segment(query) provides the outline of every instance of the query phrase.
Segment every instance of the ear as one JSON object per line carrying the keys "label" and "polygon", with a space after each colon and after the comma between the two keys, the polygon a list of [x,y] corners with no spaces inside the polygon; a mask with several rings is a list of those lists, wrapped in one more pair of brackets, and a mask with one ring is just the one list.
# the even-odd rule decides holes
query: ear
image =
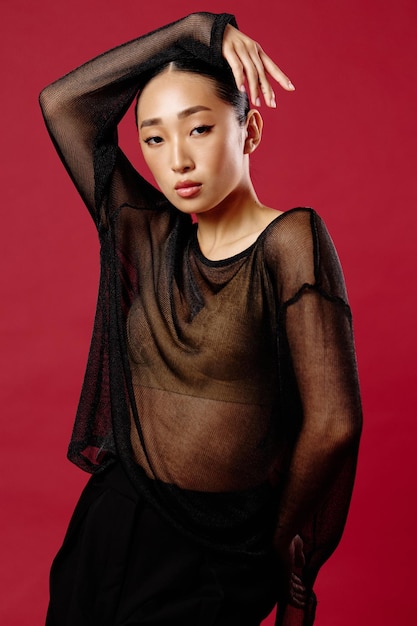
{"label": "ear", "polygon": [[261,140],[262,135],[263,121],[261,115],[257,109],[251,109],[247,115],[246,124],[246,136],[244,146],[244,154],[251,154],[258,146]]}

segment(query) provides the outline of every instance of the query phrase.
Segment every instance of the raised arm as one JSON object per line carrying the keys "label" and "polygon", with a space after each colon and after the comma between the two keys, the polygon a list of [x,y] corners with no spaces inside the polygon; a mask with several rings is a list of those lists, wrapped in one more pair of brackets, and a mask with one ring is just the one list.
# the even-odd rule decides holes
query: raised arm
{"label": "raised arm", "polygon": [[[108,190],[109,179],[112,175],[114,183],[112,191],[119,197],[113,199],[119,204],[128,200],[133,188],[140,195],[140,182],[146,190],[147,184],[137,174],[117,146],[117,125],[134,98],[142,75],[164,62],[183,56],[194,55],[216,65],[222,62],[222,42],[224,29],[229,22],[234,22],[233,16],[225,14],[196,13],[109,51],[84,64],[45,88],[40,95],[40,103],[47,127],[60,157],[95,221],[99,225],[104,197]],[[152,193],[149,185],[147,192]]]}
{"label": "raised arm", "polygon": [[309,615],[302,625],[312,623],[314,598],[311,593],[315,578],[320,567],[337,546],[343,531],[352,492],[361,424],[361,406],[350,313],[347,302],[342,272],[331,240],[323,223],[316,214],[310,213],[310,228],[304,219],[304,231],[292,240],[288,239],[288,254],[281,271],[288,274],[285,298],[281,342],[288,355],[300,400],[300,425],[280,506],[275,536],[275,547],[287,576],[292,572],[289,598],[282,600],[277,622],[286,626],[298,625],[294,612],[305,611]]}
{"label": "raised arm", "polygon": [[86,63],[45,88],[40,95],[40,102],[46,124],[58,153],[97,225],[105,219],[102,203],[107,192],[110,178],[113,182],[113,202],[116,206],[128,201],[138,201],[141,190],[146,196],[156,191],[140,177],[117,146],[117,126],[136,94],[142,76],[162,63],[183,57],[195,56],[207,62],[220,65],[225,60],[230,64],[238,86],[243,89],[246,80],[253,103],[260,105],[259,89],[269,106],[275,107],[275,98],[268,78],[274,79],[285,89],[290,91],[294,89],[290,81],[255,41],[237,30],[234,17],[229,14],[194,13],[182,19],[113,49]]}

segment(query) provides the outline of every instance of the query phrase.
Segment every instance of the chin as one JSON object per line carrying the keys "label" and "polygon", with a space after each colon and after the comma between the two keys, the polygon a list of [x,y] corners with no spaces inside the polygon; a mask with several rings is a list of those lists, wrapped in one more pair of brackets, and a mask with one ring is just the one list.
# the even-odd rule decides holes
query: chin
{"label": "chin", "polygon": [[210,209],[206,207],[202,207],[200,203],[194,202],[191,200],[186,201],[178,202],[178,199],[169,199],[172,205],[179,211],[185,214],[194,214],[198,215],[199,214],[204,213]]}

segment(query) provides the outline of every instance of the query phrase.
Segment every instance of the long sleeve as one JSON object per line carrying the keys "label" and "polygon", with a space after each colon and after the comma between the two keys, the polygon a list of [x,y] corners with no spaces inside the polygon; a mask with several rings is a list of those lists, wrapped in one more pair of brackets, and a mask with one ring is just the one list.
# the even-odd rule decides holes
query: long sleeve
{"label": "long sleeve", "polygon": [[196,13],[109,51],[86,63],[45,88],[40,95],[40,103],[48,130],[61,159],[98,226],[105,218],[102,213],[103,203],[109,191],[109,181],[111,180],[112,203],[116,206],[128,201],[134,193],[136,203],[140,193],[152,196],[154,189],[138,175],[117,146],[117,125],[133,100],[143,75],[158,66],[182,56],[195,56],[213,64],[222,64],[221,46],[224,29],[229,22],[235,23],[232,15],[224,14]]}
{"label": "long sleeve", "polygon": [[[129,261],[116,258],[112,220],[124,204],[149,211],[140,211],[141,216],[154,209],[167,208],[167,202],[163,195],[137,172],[119,148],[117,138],[117,125],[129,107],[148,72],[163,64],[180,58],[195,56],[213,64],[222,64],[222,43],[224,29],[229,22],[234,23],[233,15],[223,14],[196,13],[109,51],[84,64],[45,88],[40,95],[40,104],[50,136],[62,161],[92,216],[100,234],[100,281],[92,340],[82,389],[68,454],[70,460],[86,471],[95,472],[105,468],[123,453],[115,440],[119,432],[114,427],[114,416],[119,410],[123,415],[125,429],[129,429],[129,417],[127,391],[117,378],[125,365],[120,347],[124,340],[123,324],[118,320],[125,302],[119,291],[119,261],[128,266],[124,276],[129,276]],[[117,374],[112,383],[111,365]]]}
{"label": "long sleeve", "polygon": [[[281,342],[283,351],[287,354],[290,372],[282,373],[284,385],[293,378],[299,400],[299,424],[279,511],[275,538],[277,543],[285,544],[298,534],[303,538],[306,563],[301,578],[310,592],[319,569],[335,548],[342,534],[350,501],[354,478],[362,415],[350,313],[340,263],[323,221],[312,211],[295,211],[288,221],[288,235],[282,239],[280,263],[282,310]],[[306,614],[289,606],[279,607],[277,624],[285,626],[309,625],[314,618],[314,594]]]}

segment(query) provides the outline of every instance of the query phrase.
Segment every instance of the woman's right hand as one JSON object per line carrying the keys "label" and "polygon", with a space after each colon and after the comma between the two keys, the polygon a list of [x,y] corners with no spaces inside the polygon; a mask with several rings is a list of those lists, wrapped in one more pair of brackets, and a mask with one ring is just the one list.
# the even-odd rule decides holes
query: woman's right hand
{"label": "woman's right hand", "polygon": [[231,67],[238,88],[243,91],[246,79],[249,89],[250,99],[255,106],[260,106],[261,102],[259,95],[260,89],[267,105],[273,108],[276,107],[275,95],[270,83],[268,76],[275,80],[285,91],[294,91],[294,87],[290,80],[263,50],[258,43],[231,25],[227,25],[224,33],[222,51],[224,57]]}

